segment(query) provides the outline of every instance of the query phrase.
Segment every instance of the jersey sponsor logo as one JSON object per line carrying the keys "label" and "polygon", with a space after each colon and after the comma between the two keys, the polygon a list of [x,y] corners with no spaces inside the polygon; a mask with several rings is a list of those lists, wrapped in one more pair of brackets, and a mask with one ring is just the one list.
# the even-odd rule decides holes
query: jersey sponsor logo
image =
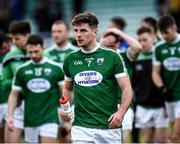
{"label": "jersey sponsor logo", "polygon": [[82,65],[83,64],[82,61],[74,61],[74,65]]}
{"label": "jersey sponsor logo", "polygon": [[96,71],[83,71],[81,72],[76,74],[74,79],[76,83],[77,84],[81,86],[87,87],[94,86],[100,84],[103,78],[103,76],[101,75],[102,74]]}
{"label": "jersey sponsor logo", "polygon": [[37,78],[30,80],[27,84],[28,89],[33,92],[36,93],[42,93],[48,91],[50,89],[50,85],[49,81],[45,80],[47,79],[40,78]]}
{"label": "jersey sponsor logo", "polygon": [[102,65],[104,61],[104,58],[97,58],[97,63],[98,65]]}
{"label": "jersey sponsor logo", "polygon": [[165,59],[163,63],[164,66],[167,70],[172,71],[180,70],[180,58],[175,57],[171,57],[166,59]]}

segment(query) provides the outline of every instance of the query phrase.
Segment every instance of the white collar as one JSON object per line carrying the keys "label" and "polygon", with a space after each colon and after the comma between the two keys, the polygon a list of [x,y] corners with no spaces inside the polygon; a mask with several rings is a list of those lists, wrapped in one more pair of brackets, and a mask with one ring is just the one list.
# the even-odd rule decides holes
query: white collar
{"label": "white collar", "polygon": [[92,53],[96,51],[100,46],[99,42],[98,44],[97,42],[96,48],[95,46],[92,50],[88,51],[82,48],[81,47],[81,51],[84,53],[88,53],[86,54],[91,53]]}
{"label": "white collar", "polygon": [[177,33],[176,37],[174,41],[173,40],[172,44],[178,43],[176,42],[180,41],[180,34]]}
{"label": "white collar", "polygon": [[68,49],[73,46],[72,45],[69,41],[64,47],[60,47],[56,44],[54,45],[56,45],[55,49],[59,51],[63,51]]}
{"label": "white collar", "polygon": [[37,62],[37,63],[32,60],[31,59],[32,64],[36,64],[34,65],[39,64],[45,64],[43,63],[47,62],[47,58],[46,57],[42,57],[44,58],[39,62]]}

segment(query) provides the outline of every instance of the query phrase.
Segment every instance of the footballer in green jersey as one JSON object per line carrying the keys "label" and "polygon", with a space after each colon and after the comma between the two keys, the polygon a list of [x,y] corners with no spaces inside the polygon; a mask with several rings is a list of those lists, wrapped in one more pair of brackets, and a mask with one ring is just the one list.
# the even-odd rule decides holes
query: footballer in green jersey
{"label": "footballer in green jersey", "polygon": [[[31,60],[20,66],[17,70],[14,79],[11,93],[9,99],[8,104],[9,108],[8,113],[8,120],[7,120],[9,128],[12,128],[12,125],[11,125],[13,117],[12,116],[14,110],[17,103],[17,99],[20,93],[23,92],[25,101],[24,123],[25,127],[25,137],[28,142],[39,142],[37,138],[44,136],[41,131],[41,127],[45,128],[48,124],[56,124],[56,128],[50,133],[46,133],[45,137],[50,137],[52,141],[50,142],[54,142],[57,137],[58,123],[58,119],[57,108],[59,104],[58,101],[60,97],[60,91],[62,87],[62,83],[64,79],[64,75],[61,68],[59,64],[48,59],[43,56],[43,40],[41,36],[37,35],[31,35],[27,41],[27,51],[31,59]],[[35,132],[39,133],[34,137],[30,136],[30,132],[28,132],[33,130]],[[47,128],[44,132],[49,130]],[[43,142],[49,142],[48,140]]]}
{"label": "footballer in green jersey", "polygon": [[[102,143],[112,142],[114,143],[122,141],[120,129],[123,118],[131,102],[132,98],[132,91],[129,78],[122,57],[116,52],[112,50],[105,48],[98,44],[96,40],[98,21],[95,15],[87,12],[80,14],[76,15],[72,21],[72,23],[76,39],[78,46],[82,48],[77,51],[70,53],[65,59],[63,68],[66,76],[65,82],[63,90],[63,96],[71,97],[72,91],[74,94],[75,116],[71,134],[73,142],[81,142],[85,141],[89,142]],[[117,103],[118,105],[118,98],[117,94],[118,90],[118,86],[122,88],[122,98],[121,105],[118,110]],[[62,119],[67,121],[68,117],[61,112]],[[111,137],[113,132],[113,138]]]}
{"label": "footballer in green jersey", "polygon": [[54,44],[45,51],[45,55],[49,58],[61,64],[62,67],[65,58],[67,54],[69,54],[71,51],[76,50],[77,50],[77,47],[73,46],[69,41],[68,39],[69,33],[69,25],[65,22],[61,20],[58,20],[54,22],[51,29],[52,38],[55,44]]}
{"label": "footballer in green jersey", "polygon": [[159,29],[164,41],[163,41],[156,45],[154,52],[153,69],[152,77],[155,84],[164,95],[166,96],[167,102],[172,104],[173,106],[174,118],[175,118],[173,130],[171,137],[170,136],[170,141],[174,143],[179,142],[180,142],[180,130],[179,132],[180,126],[180,108],[179,110],[180,104],[180,80],[179,82],[180,76],[180,40],[179,36],[177,32],[177,27],[174,18],[171,16],[165,16],[161,17],[158,23]]}
{"label": "footballer in green jersey", "polygon": [[[11,35],[12,39],[12,43],[16,46],[16,49],[14,49],[7,53],[3,60],[3,66],[2,81],[3,79],[2,87],[4,92],[4,96],[6,100],[7,100],[11,90],[12,81],[16,70],[20,65],[29,60],[28,56],[26,52],[26,45],[27,39],[31,31],[31,28],[29,23],[25,21],[18,21],[14,23],[13,23],[10,28],[9,31]],[[18,102],[14,115],[14,128],[12,132],[6,125],[5,130],[5,143],[9,143],[11,142],[15,143],[19,143],[21,139],[22,130],[24,129],[24,124],[23,120],[24,116],[23,98],[23,94],[21,92],[21,97],[19,97]]]}

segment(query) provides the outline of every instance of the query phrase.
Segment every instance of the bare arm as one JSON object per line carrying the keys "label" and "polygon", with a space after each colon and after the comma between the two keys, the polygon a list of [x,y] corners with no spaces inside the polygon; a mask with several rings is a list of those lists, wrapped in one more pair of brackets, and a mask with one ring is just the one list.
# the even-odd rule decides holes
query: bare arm
{"label": "bare arm", "polygon": [[122,123],[124,116],[124,115],[128,109],[131,103],[132,99],[132,90],[130,82],[129,77],[125,76],[126,77],[117,78],[117,80],[118,84],[122,91],[122,95],[121,102],[120,106],[117,112],[110,116],[109,121],[111,121],[109,125],[110,128],[115,128],[119,127]]}
{"label": "bare arm", "polygon": [[72,103],[73,101],[73,94],[72,89],[73,91],[72,82],[73,81],[69,81],[65,80],[63,90],[62,96],[64,96],[68,97],[69,102]]}
{"label": "bare arm", "polygon": [[8,102],[8,111],[7,124],[8,126],[12,131],[13,127],[13,114],[15,109],[17,105],[18,98],[19,94],[19,91],[13,90],[12,90],[9,97]]}
{"label": "bare arm", "polygon": [[160,87],[164,86],[163,80],[162,80],[160,72],[161,72],[161,66],[159,65],[153,65],[152,76],[153,81],[156,86],[159,87]]}

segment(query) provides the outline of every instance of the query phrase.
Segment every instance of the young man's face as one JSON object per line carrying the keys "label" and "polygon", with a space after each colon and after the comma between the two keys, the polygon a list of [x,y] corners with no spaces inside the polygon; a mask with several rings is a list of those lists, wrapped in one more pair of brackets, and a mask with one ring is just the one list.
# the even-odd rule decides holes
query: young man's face
{"label": "young man's face", "polygon": [[27,51],[29,55],[31,60],[32,60],[36,63],[41,61],[43,57],[43,48],[40,44],[34,45],[28,44],[26,48],[27,48]]}
{"label": "young man's face", "polygon": [[51,34],[52,32],[53,41],[54,39],[55,43],[60,44],[66,42],[68,38],[68,31],[65,25],[63,24],[53,24],[52,27],[51,32],[52,30]]}
{"label": "young man's face", "polygon": [[97,29],[94,29],[89,26],[89,24],[85,23],[84,23],[77,25],[73,26],[74,31],[76,40],[79,47],[81,47],[85,48],[89,46],[96,38],[97,33]]}
{"label": "young man's face", "polygon": [[25,49],[27,40],[28,39],[28,35],[16,34],[14,35],[12,35],[12,41],[14,45],[18,48],[23,49]]}
{"label": "young man's face", "polygon": [[142,47],[142,51],[147,52],[148,52],[152,49],[154,41],[153,42],[153,38],[152,34],[146,32],[138,35],[138,40],[140,43]]}
{"label": "young man's face", "polygon": [[176,37],[176,27],[174,26],[172,26],[166,29],[167,30],[160,31],[163,38],[166,42],[170,43],[174,41]]}

